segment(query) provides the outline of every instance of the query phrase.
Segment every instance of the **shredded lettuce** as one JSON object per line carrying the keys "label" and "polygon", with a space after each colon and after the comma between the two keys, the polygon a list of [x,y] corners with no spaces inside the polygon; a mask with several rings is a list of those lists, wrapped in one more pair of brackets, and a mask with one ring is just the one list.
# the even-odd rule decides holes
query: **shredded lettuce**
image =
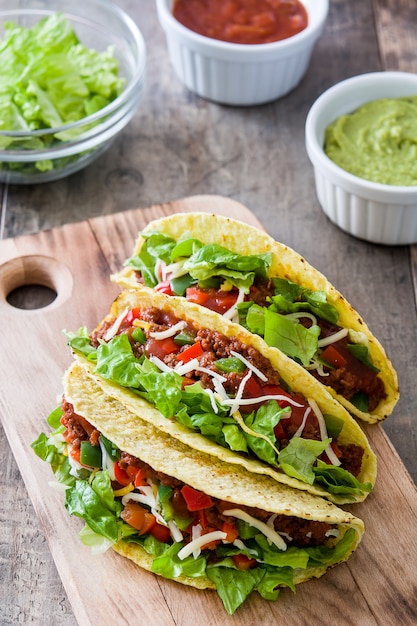
{"label": "shredded lettuce", "polygon": [[[0,131],[35,131],[54,128],[78,121],[105,107],[121,93],[124,87],[124,80],[119,75],[119,66],[112,47],[100,52],[88,48],[80,42],[69,20],[59,11],[42,19],[30,29],[13,22],[5,22],[4,27],[4,37],[0,44],[0,62],[2,69],[0,80]],[[45,149],[53,143],[75,139],[86,128],[41,135],[32,139],[24,137],[18,140],[6,135],[0,137],[0,149]],[[52,161],[39,161],[36,165],[37,170],[43,171],[54,168]],[[32,165],[15,164],[15,167],[28,168]]]}
{"label": "shredded lettuce", "polygon": [[[152,287],[156,286],[159,280],[155,273],[156,262],[158,258],[168,265],[173,262],[180,260],[183,262],[183,271],[190,279],[183,284],[188,286],[194,282],[206,287],[209,280],[218,279],[220,283],[225,281],[238,288],[243,288],[248,292],[256,276],[267,278],[267,272],[272,260],[272,255],[268,253],[256,255],[244,256],[230,251],[223,247],[216,244],[209,244],[205,245],[195,238],[185,237],[177,242],[170,237],[159,232],[144,233],[145,241],[139,253],[128,259],[124,264],[140,271],[146,285]],[[179,295],[183,295],[185,288]]]}

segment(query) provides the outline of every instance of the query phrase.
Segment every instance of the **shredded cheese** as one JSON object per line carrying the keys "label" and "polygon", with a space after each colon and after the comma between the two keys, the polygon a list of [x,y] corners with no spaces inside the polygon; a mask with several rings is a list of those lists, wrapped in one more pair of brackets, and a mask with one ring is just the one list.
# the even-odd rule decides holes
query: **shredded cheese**
{"label": "shredded cheese", "polygon": [[[201,524],[197,524],[192,526],[192,542],[202,536],[202,528]],[[201,548],[199,547],[193,551],[193,556],[195,560],[201,553]]]}
{"label": "shredded cheese", "polygon": [[134,490],[134,485],[131,483],[128,484],[128,485],[120,489],[116,490],[113,492],[115,496],[123,496],[123,497],[129,493]]}
{"label": "shredded cheese", "polygon": [[164,265],[161,269],[162,280],[167,280],[168,278],[171,280],[187,274],[189,272],[183,267],[186,260],[182,260],[168,265]]}
{"label": "shredded cheese", "polygon": [[215,391],[218,397],[221,404],[224,403],[222,402],[229,399],[227,394],[221,382],[216,379],[213,379],[213,383]]}
{"label": "shredded cheese", "polygon": [[174,541],[178,543],[182,541],[183,537],[182,533],[174,520],[170,520],[168,523],[168,528],[170,529],[171,535]]}
{"label": "shredded cheese", "polygon": [[214,379],[218,380],[221,383],[225,382],[227,379],[223,376],[214,371],[204,367],[200,367],[196,368],[195,367],[196,371],[200,371],[209,375]]}
{"label": "shredded cheese", "polygon": [[210,389],[205,389],[205,391],[209,396],[210,402],[213,410],[215,414],[218,414],[219,410],[218,404],[217,404],[215,395],[217,395]]}
{"label": "shredded cheese", "polygon": [[305,426],[308,415],[311,413],[311,407],[309,406],[305,410],[302,422],[300,426],[294,434],[293,436],[295,437],[299,437],[301,436]]}
{"label": "shredded cheese", "polygon": [[162,516],[160,510],[160,503],[157,490],[154,484],[147,486],[141,486],[139,487],[141,494],[135,491],[128,493],[122,497],[122,504],[125,506],[128,501],[132,500],[149,507],[152,513],[160,524],[166,526],[168,525],[166,521]]}
{"label": "shredded cheese", "polygon": [[248,548],[244,543],[244,542],[239,539],[236,539],[233,543],[234,546],[241,550],[244,550],[250,554],[251,554],[256,557],[258,554],[256,550]]}
{"label": "shredded cheese", "polygon": [[311,313],[303,311],[298,311],[300,312],[295,312],[287,314],[286,317],[292,320],[297,320],[301,318],[307,318],[311,320],[314,325],[317,325],[317,318]]}
{"label": "shredded cheese", "polygon": [[[328,437],[327,428],[325,422],[324,417],[316,401],[310,398],[308,401],[318,420],[320,432],[320,436],[323,442]],[[337,457],[330,445],[324,450],[333,466],[340,466],[341,464],[340,460]]]}
{"label": "shredded cheese", "polygon": [[261,433],[259,433],[249,428],[245,423],[239,411],[236,411],[232,416],[242,429],[247,433],[255,437],[260,438],[266,441],[273,448],[275,452],[279,455],[279,451],[267,436]]}
{"label": "shredded cheese", "polygon": [[141,328],[142,329],[146,331],[147,329],[148,331],[151,326],[151,324],[150,323],[145,321],[138,318],[135,318],[132,323],[132,326]]}
{"label": "shredded cheese", "polygon": [[232,350],[231,349],[230,354],[233,356],[237,358],[245,364],[248,369],[258,376],[258,378],[264,382],[266,382],[268,379],[258,368],[253,365],[244,357],[238,353]]}
{"label": "shredded cheese", "polygon": [[323,364],[321,363],[313,357],[313,358],[309,364],[306,368],[308,370],[313,371],[311,370],[316,370],[319,376],[329,376],[329,372],[325,372],[324,369]]}
{"label": "shredded cheese", "polygon": [[252,375],[252,371],[250,369],[242,379],[239,385],[239,387],[234,398],[233,397],[233,402],[230,407],[230,414],[233,415],[239,408],[243,393],[245,387],[247,382]]}
{"label": "shredded cheese", "polygon": [[274,544],[279,550],[286,551],[287,547],[286,543],[275,530],[270,527],[265,523],[255,518],[244,511],[240,509],[231,509],[223,511],[223,515],[232,516],[248,523],[252,526],[258,529],[267,538],[268,542]]}
{"label": "shredded cheese", "polygon": [[155,276],[158,280],[162,280],[163,276],[164,268],[167,265],[159,258],[157,258],[154,270]]}
{"label": "shredded cheese", "polygon": [[185,558],[189,556],[196,550],[201,549],[205,545],[211,543],[211,542],[226,539],[227,533],[220,531],[213,531],[203,535],[187,544],[179,551],[177,555],[180,560],[184,560]]}
{"label": "shredded cheese", "polygon": [[149,333],[150,337],[160,340],[168,338],[173,336],[185,328],[187,322],[181,320],[169,328],[164,331],[155,331]]}
{"label": "shredded cheese", "polygon": [[[280,401],[285,401],[292,405],[296,407],[302,407],[302,404],[298,403],[290,397],[279,394],[270,394],[262,396],[252,398],[242,399],[240,401],[240,405],[247,405],[256,404],[267,400],[274,399]],[[232,405],[234,402],[234,400],[228,398],[221,403],[227,405]]]}
{"label": "shredded cheese", "polygon": [[162,371],[165,372],[170,372],[174,369],[170,367],[163,362],[160,358],[153,355],[151,355],[148,359]]}
{"label": "shredded cheese", "polygon": [[226,319],[231,320],[234,316],[237,310],[237,305],[244,301],[244,296],[245,298],[246,291],[244,288],[240,288],[239,291],[237,298],[235,302],[222,316]]}
{"label": "shredded cheese", "polygon": [[[198,358],[193,358],[195,359],[191,359],[188,363],[184,363],[180,361],[175,365],[174,369],[178,374],[182,376],[194,370],[198,367],[199,363]],[[181,355],[179,355],[179,360],[181,357]]]}
{"label": "shredded cheese", "polygon": [[117,333],[120,328],[121,324],[125,317],[128,311],[128,307],[120,313],[116,319],[113,324],[106,332],[102,338],[106,341],[110,341]]}
{"label": "shredded cheese", "polygon": [[114,471],[114,467],[115,463],[108,453],[105,447],[100,438],[99,439],[99,443],[101,451],[102,457],[102,469],[107,470],[111,481],[115,481],[116,480]]}
{"label": "shredded cheese", "polygon": [[318,347],[321,348],[329,345],[338,341],[343,338],[347,336],[349,331],[345,328],[344,328],[339,331],[327,337],[318,340]]}

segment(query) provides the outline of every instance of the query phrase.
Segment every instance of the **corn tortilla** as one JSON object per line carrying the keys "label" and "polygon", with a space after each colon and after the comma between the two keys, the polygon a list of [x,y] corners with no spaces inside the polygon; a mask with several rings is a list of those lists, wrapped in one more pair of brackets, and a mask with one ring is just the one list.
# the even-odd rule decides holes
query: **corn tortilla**
{"label": "corn tortilla", "polygon": [[[148,289],[125,290],[113,303],[109,314],[104,318],[103,323],[118,317],[123,311],[139,307],[145,309],[154,307],[174,314],[177,318],[190,321],[198,328],[207,328],[214,329],[227,337],[235,337],[243,343],[256,349],[266,358],[294,392],[300,392],[306,399],[314,398],[323,414],[331,414],[341,419],[344,425],[337,440],[343,445],[354,444],[361,446],[364,450],[361,469],[358,480],[363,483],[369,482],[375,484],[377,468],[376,456],[371,449],[367,439],[357,422],[352,417],[326,390],[323,386],[292,360],[279,351],[268,346],[262,338],[249,332],[241,326],[230,322],[221,316],[209,310],[188,302],[184,298],[167,296]],[[95,364],[75,352],[75,357],[92,381],[99,385],[103,392],[119,401],[139,418],[157,427],[160,431],[192,448],[215,457],[224,462],[240,466],[257,475],[266,475],[285,485],[327,498],[337,504],[364,500],[367,493],[348,498],[343,495],[330,493],[319,485],[311,485],[289,476],[261,461],[247,458],[227,449],[180,424],[166,418],[152,405],[130,390],[108,381],[94,373]]]}
{"label": "corn tortilla", "polygon": [[[338,324],[342,327],[363,333],[367,338],[369,354],[373,364],[381,371],[378,375],[384,384],[386,396],[371,413],[362,411],[326,384],[327,391],[352,414],[366,422],[373,423],[379,422],[391,414],[399,398],[399,392],[397,375],[383,347],[370,330],[360,315],[322,274],[308,263],[303,257],[287,246],[276,241],[267,234],[254,227],[234,219],[207,213],[181,213],[150,222],[143,232],[159,231],[177,240],[184,234],[188,232],[204,244],[215,243],[241,255],[272,253],[272,262],[268,276],[287,279],[313,291],[324,291],[330,304],[335,306],[339,314]],[[112,276],[112,280],[124,288],[136,288],[138,284],[133,268],[127,267]],[[145,240],[141,234],[137,238],[133,253],[138,254]]]}
{"label": "corn tortilla", "polygon": [[[341,538],[350,527],[356,531],[356,539],[349,554],[344,555],[344,562],[360,543],[364,530],[364,524],[360,519],[325,500],[280,484],[268,477],[247,472],[243,467],[226,463],[216,457],[192,448],[162,432],[150,423],[139,418],[115,398],[103,393],[101,387],[95,383],[76,362],[65,372],[64,383],[65,398],[72,404],[76,413],[82,416],[121,449],[149,464],[155,470],[176,478],[213,497],[239,505],[254,507],[275,513],[337,525]],[[121,541],[113,546],[116,551],[146,570],[150,570],[153,559],[140,545]],[[295,571],[294,583],[299,583],[324,574],[328,567],[322,566]],[[193,578],[182,576],[175,580],[183,584],[200,588],[214,588],[213,584],[207,577]]]}

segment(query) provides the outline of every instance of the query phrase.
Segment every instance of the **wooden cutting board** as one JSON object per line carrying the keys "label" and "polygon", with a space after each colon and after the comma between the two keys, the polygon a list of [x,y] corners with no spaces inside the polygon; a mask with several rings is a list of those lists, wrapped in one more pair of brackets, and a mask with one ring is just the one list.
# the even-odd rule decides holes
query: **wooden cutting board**
{"label": "wooden cutting board", "polygon": [[[131,253],[137,233],[152,219],[182,211],[206,211],[224,214],[262,227],[252,213],[237,202],[217,196],[197,196],[166,204],[102,217],[40,233],[0,242],[0,315],[2,330],[0,368],[0,408],[2,422],[78,622],[81,626],[134,625],[148,624],[185,626],[274,624],[299,625],[406,625],[417,624],[417,490],[405,468],[380,426],[367,426],[365,430],[378,457],[378,479],[374,493],[363,503],[348,508],[365,522],[366,530],[362,543],[349,561],[328,572],[323,578],[299,585],[295,596],[289,589],[282,590],[277,603],[265,602],[256,593],[231,617],[227,616],[215,592],[193,590],[141,570],[111,551],[102,556],[93,557],[77,538],[83,522],[69,517],[63,505],[63,494],[47,486],[51,478],[50,467],[35,456],[29,445],[46,426],[44,420],[62,393],[61,375],[72,360],[62,329],[76,330],[82,325],[92,328],[105,314],[119,290],[108,279]],[[8,304],[6,297],[14,288],[26,284],[43,284],[58,293],[53,303],[40,310],[20,310]]]}

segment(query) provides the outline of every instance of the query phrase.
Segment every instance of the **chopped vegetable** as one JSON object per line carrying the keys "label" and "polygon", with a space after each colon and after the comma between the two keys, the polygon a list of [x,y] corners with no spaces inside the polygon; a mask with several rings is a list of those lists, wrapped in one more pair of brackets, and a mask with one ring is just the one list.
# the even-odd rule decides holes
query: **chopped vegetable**
{"label": "chopped vegetable", "polygon": [[[114,100],[123,90],[124,80],[119,76],[118,62],[111,47],[100,53],[82,44],[68,19],[61,13],[57,12],[40,20],[34,27],[27,28],[14,22],[5,22],[4,27],[4,38],[0,43],[0,62],[2,69],[0,81],[0,131],[35,131],[60,127],[81,120],[102,109]],[[13,137],[5,135],[0,136],[0,149],[31,149],[42,150],[56,143],[76,139],[85,129],[73,129],[41,134],[34,137],[23,137],[18,140]],[[53,168],[52,161],[38,161],[35,166],[38,171],[45,171]],[[21,164],[25,168],[33,166]]]}

